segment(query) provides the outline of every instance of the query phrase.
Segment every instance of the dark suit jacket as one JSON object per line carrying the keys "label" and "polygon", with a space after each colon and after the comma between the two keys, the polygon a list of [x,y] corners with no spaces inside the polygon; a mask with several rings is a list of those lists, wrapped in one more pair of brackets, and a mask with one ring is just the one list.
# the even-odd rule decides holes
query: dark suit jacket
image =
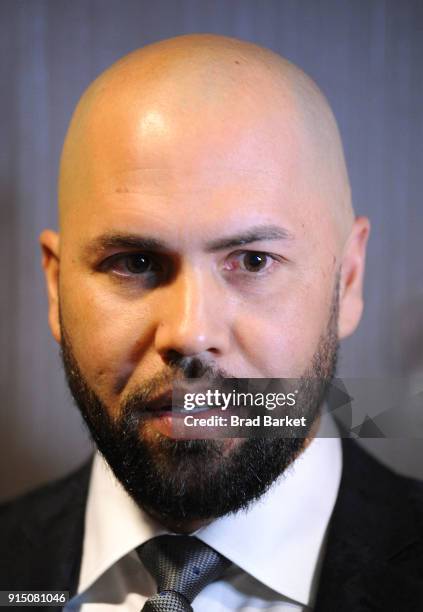
{"label": "dark suit jacket", "polygon": [[[343,471],[339,493],[329,529],[326,554],[323,563],[315,610],[319,612],[406,612],[423,611],[423,483],[397,475],[382,465],[350,439],[343,439]],[[72,597],[77,587],[82,548],[85,506],[92,459],[77,471],[64,479],[44,487],[0,507],[0,590],[69,590]]]}

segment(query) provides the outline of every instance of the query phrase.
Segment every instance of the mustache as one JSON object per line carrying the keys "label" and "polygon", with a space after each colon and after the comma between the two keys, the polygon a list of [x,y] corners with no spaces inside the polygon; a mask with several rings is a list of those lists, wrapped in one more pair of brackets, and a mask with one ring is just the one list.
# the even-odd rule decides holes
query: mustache
{"label": "mustache", "polygon": [[212,385],[222,385],[226,379],[235,379],[235,377],[222,368],[218,368],[213,364],[205,363],[196,357],[192,358],[187,357],[179,360],[178,365],[158,373],[136,387],[122,402],[119,420],[125,422],[132,421],[148,414],[165,402],[171,407],[173,391],[184,392],[190,392],[190,389],[195,389],[198,393],[204,387]]}

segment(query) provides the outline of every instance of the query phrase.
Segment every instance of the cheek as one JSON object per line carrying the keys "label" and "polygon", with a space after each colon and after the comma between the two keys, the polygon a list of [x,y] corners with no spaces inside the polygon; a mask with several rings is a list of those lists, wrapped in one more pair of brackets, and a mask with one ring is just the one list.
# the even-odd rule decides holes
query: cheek
{"label": "cheek", "polygon": [[310,289],[302,291],[296,296],[292,294],[254,311],[252,315],[245,312],[240,314],[236,321],[235,332],[236,341],[247,361],[252,364],[256,375],[271,378],[299,378],[310,364],[319,342],[321,335],[326,329],[328,317],[328,306],[325,300]]}
{"label": "cheek", "polygon": [[63,283],[61,290],[61,311],[63,323],[72,345],[75,356],[83,374],[90,385],[103,401],[111,405],[118,402],[118,398],[132,373],[146,353],[151,335],[151,313],[146,305],[133,302],[122,307],[122,303],[114,299],[112,295],[106,295],[85,280],[79,282],[75,280],[71,285],[79,287],[78,292],[70,291],[70,283]]}

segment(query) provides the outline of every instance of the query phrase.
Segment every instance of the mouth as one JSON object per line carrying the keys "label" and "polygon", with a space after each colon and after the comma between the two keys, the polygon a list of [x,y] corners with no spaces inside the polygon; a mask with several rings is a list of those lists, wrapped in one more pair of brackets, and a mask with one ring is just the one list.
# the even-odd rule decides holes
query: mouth
{"label": "mouth", "polygon": [[186,439],[186,433],[183,425],[185,417],[189,415],[198,415],[207,416],[216,412],[216,408],[209,406],[196,406],[188,410],[184,405],[183,395],[186,390],[177,387],[177,395],[173,389],[168,389],[144,405],[143,413],[145,421],[151,431],[159,432],[166,437],[174,439]]}
{"label": "mouth", "polygon": [[[179,416],[210,411],[211,407],[207,406],[195,406],[194,408],[186,409],[181,402],[174,403],[174,395],[171,389],[167,391],[161,394],[147,404],[145,408],[146,412],[153,417],[168,416]],[[178,389],[178,398],[180,398],[183,390]]]}

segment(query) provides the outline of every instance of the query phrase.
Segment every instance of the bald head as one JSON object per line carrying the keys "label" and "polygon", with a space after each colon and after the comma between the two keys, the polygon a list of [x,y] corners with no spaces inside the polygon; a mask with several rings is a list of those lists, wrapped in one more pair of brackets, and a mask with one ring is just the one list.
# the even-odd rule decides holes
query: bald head
{"label": "bald head", "polygon": [[[247,173],[251,163],[263,179],[276,173],[297,192],[312,216],[323,214],[332,220],[340,245],[346,240],[353,221],[349,183],[337,125],[326,99],[312,80],[300,69],[271,51],[236,39],[213,35],[188,35],[156,43],[135,51],[118,61],[95,80],[81,98],[70,124],[62,156],[59,185],[60,225],[63,233],[70,211],[79,216],[89,202],[93,189],[132,190],[139,181],[138,168],[155,173],[154,185],[160,180],[162,171],[174,176],[180,171],[200,177],[206,166],[213,167],[213,175],[232,167],[234,171]],[[125,172],[125,181],[116,180],[117,174]]]}
{"label": "bald head", "polygon": [[[126,56],[99,77],[81,98],[72,120],[63,151],[60,176],[60,233],[47,230],[40,236],[48,289],[50,326],[61,348],[70,387],[100,449],[130,494],[172,530],[194,531],[202,520],[236,510],[255,497],[294,460],[304,441],[281,438],[274,454],[262,446],[257,454],[239,438],[229,438],[220,445],[211,444],[204,456],[189,454],[171,440],[173,417],[157,409],[157,397],[166,393],[177,378],[216,373],[225,378],[331,379],[335,368],[338,340],[354,332],[362,313],[362,285],[369,220],[353,217],[347,173],[336,123],[326,100],[314,83],[299,69],[272,52],[239,40],[200,34],[160,42]],[[310,438],[321,401],[320,392],[306,401],[310,406]],[[236,492],[227,506],[228,492]],[[173,521],[183,516],[184,524]],[[133,438],[121,435],[133,431]]]}

